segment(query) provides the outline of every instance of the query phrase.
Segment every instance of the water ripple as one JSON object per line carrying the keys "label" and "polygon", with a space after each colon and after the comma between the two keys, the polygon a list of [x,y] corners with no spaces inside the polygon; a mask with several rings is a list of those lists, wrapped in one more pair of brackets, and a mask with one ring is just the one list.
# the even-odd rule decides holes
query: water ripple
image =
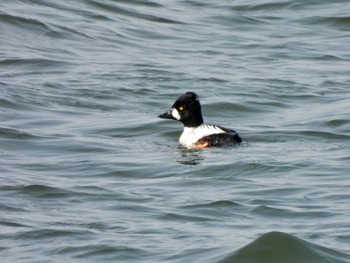
{"label": "water ripple", "polygon": [[[0,182],[0,240],[1,260],[5,262],[96,262],[294,262],[348,262],[350,238],[348,223],[349,213],[349,104],[349,6],[346,0],[327,1],[273,0],[230,1],[84,0],[74,1],[15,0],[0,4]],[[161,120],[155,117],[168,109],[179,95],[187,90],[199,93],[205,122],[235,128],[248,143],[239,147],[189,150],[178,144],[182,123]]]}

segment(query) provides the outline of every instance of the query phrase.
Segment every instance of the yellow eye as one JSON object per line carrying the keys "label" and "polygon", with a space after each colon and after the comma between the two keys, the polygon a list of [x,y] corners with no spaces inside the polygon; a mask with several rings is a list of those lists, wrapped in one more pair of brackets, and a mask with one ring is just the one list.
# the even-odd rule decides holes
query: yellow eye
{"label": "yellow eye", "polygon": [[179,108],[180,112],[181,111],[184,109],[181,105]]}

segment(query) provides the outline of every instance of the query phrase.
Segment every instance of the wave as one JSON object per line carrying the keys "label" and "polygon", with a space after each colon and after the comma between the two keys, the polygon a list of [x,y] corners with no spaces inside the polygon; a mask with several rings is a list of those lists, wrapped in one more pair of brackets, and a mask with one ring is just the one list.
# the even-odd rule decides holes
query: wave
{"label": "wave", "polygon": [[219,262],[220,263],[264,263],[306,263],[304,262],[313,263],[344,263],[350,261],[350,255],[349,255],[311,243],[298,238],[292,235],[281,232],[271,232],[264,234],[249,244],[245,246]]}

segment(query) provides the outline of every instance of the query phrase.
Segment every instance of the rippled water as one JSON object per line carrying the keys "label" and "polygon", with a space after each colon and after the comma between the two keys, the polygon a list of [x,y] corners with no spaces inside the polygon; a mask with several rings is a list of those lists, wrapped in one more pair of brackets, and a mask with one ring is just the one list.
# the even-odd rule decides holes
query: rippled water
{"label": "rippled water", "polygon": [[[142,0],[130,1],[94,0],[64,1],[16,0],[0,2],[0,254],[2,262],[166,262],[350,262],[350,173],[350,92],[350,6],[347,1],[253,1],[150,1]],[[201,99],[206,122],[236,129],[249,143],[241,147],[188,150],[177,145],[182,123],[160,120],[155,117],[168,109],[175,99],[185,91],[196,91]]]}

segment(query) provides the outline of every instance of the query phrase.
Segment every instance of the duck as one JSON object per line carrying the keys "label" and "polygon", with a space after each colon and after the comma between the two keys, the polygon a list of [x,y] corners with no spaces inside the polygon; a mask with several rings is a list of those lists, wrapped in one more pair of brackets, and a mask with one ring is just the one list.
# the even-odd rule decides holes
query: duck
{"label": "duck", "polygon": [[201,107],[197,94],[194,92],[187,92],[180,96],[174,103],[169,110],[164,113],[157,116],[162,119],[168,119],[180,121],[185,126],[178,142],[183,146],[190,149],[192,148],[197,149],[211,147],[221,147],[238,145],[244,141],[235,130],[223,127],[218,125],[204,124]]}

